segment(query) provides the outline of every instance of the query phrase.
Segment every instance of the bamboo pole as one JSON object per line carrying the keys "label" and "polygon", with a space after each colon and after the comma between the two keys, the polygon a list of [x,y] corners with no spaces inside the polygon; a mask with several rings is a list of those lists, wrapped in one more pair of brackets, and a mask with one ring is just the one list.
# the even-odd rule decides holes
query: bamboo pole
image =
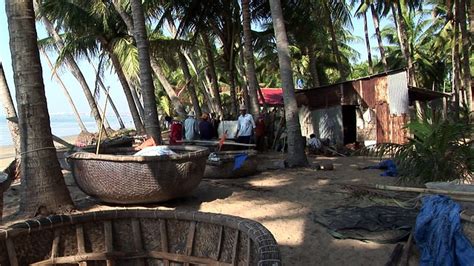
{"label": "bamboo pole", "polygon": [[[105,119],[100,120],[102,121],[101,126],[99,132],[99,136],[97,141],[96,150],[96,154],[98,154],[101,140],[103,131],[104,129],[104,122],[103,122]],[[107,107],[107,105],[109,98],[109,93],[110,92],[106,91],[106,99],[104,104],[104,108],[101,116],[105,118],[106,111]]]}
{"label": "bamboo pole", "polygon": [[474,200],[474,192],[456,191],[445,190],[437,189],[419,188],[411,187],[407,187],[393,186],[376,184],[375,187],[377,189],[394,191],[411,192],[425,193],[432,194],[440,194],[451,195],[464,196],[473,197]]}

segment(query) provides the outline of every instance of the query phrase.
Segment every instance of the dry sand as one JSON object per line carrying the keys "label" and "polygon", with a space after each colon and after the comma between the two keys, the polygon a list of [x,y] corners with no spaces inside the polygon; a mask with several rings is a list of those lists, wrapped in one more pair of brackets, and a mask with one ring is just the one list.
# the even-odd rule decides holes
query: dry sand
{"label": "dry sand", "polygon": [[[355,240],[341,240],[335,239],[327,233],[326,229],[312,220],[313,213],[329,208],[344,205],[355,205],[362,206],[374,203],[365,198],[355,198],[341,188],[340,183],[380,183],[391,184],[395,183],[395,179],[390,177],[379,177],[379,170],[358,170],[360,166],[364,166],[375,163],[364,158],[357,157],[335,158],[313,158],[309,159],[312,163],[331,162],[335,165],[335,171],[318,171],[311,168],[285,169],[266,171],[252,177],[230,180],[203,180],[198,188],[191,197],[148,207],[167,209],[192,210],[233,215],[252,219],[261,223],[271,231],[279,244],[284,265],[382,265],[386,263],[394,247],[392,244],[384,244],[366,243]],[[113,206],[104,206],[88,197],[77,188],[69,172],[64,171],[66,180],[77,206],[82,210],[92,210],[113,208]],[[4,214],[7,221],[11,222],[11,215],[18,209],[19,193],[19,187],[15,186],[5,194],[5,207]],[[259,155],[263,164],[272,164],[281,160],[284,155],[277,153]]]}

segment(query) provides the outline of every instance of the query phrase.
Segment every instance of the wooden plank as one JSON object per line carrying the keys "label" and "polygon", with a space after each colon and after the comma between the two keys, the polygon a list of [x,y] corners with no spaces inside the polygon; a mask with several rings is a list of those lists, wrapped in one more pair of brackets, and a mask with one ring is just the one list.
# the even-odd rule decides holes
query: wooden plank
{"label": "wooden plank", "polygon": [[217,255],[216,260],[218,261],[220,260],[220,256],[222,247],[223,235],[224,227],[222,226],[220,226],[219,238],[218,242],[217,251]]}
{"label": "wooden plank", "polygon": [[239,235],[240,231],[238,230],[236,230],[234,242],[232,258],[232,265],[237,265],[237,255],[239,239]]}
{"label": "wooden plank", "polygon": [[51,251],[51,260],[55,261],[54,260],[54,259],[57,255],[58,247],[60,239],[60,235],[58,230],[57,230],[54,232],[55,236],[53,240]]}
{"label": "wooden plank", "polygon": [[[161,220],[160,223],[160,235],[162,248],[163,252],[168,252],[168,242],[167,231],[166,220]],[[170,261],[165,259],[164,258],[163,263],[165,266],[169,266],[170,265]]]}
{"label": "wooden plank", "polygon": [[[134,243],[135,251],[139,252],[143,251],[143,247],[142,240],[141,232],[140,223],[138,219],[132,219],[132,229],[133,239]],[[137,265],[142,266],[140,265],[145,265],[145,261],[141,259],[137,259],[136,264]]]}
{"label": "wooden plank", "polygon": [[[105,246],[105,250],[107,253],[112,252],[113,252],[113,234],[112,225],[111,221],[104,221],[104,230]],[[106,262],[107,266],[113,266],[115,263],[115,261],[113,260],[108,259]]]}
{"label": "wooden plank", "polygon": [[14,245],[11,239],[9,238],[8,237],[5,241],[6,243],[7,251],[9,259],[9,262],[11,266],[18,266],[19,264],[18,262],[16,253]]}
{"label": "wooden plank", "polygon": [[[193,245],[194,241],[194,237],[196,229],[196,221],[192,221],[190,224],[190,225],[187,238],[186,247],[186,255],[190,256],[191,254],[192,256]],[[183,264],[186,266],[187,266],[191,265],[188,263]]]}
{"label": "wooden plank", "polygon": [[[117,251],[113,252],[105,252],[91,253],[76,255],[55,258],[54,264],[67,264],[76,263],[79,261],[98,261],[105,260],[109,258],[124,260],[144,259],[146,258],[161,259],[169,261],[186,262],[192,264],[220,266],[231,266],[232,264],[215,261],[214,259],[206,258],[201,257],[189,256],[182,254],[169,253],[160,251],[134,252],[120,252]],[[54,263],[51,259],[47,259],[42,261],[30,264],[34,266],[45,265],[50,265]]]}
{"label": "wooden plank", "polygon": [[[78,255],[86,253],[85,252],[85,248],[84,233],[83,226],[81,225],[77,225],[76,228],[76,235],[77,243]],[[87,262],[78,262],[79,266],[87,266]]]}

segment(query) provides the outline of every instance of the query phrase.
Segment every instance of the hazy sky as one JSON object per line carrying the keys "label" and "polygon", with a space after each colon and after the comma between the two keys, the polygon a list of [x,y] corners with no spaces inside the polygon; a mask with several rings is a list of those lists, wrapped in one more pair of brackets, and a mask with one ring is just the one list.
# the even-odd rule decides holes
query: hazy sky
{"label": "hazy sky", "polygon": [[[56,81],[52,78],[50,69],[42,56],[43,76],[48,104],[50,114],[61,113],[72,113],[71,108],[68,104],[62,91]],[[4,2],[0,7],[0,59],[2,62],[9,86],[14,98],[14,86],[9,45],[7,22]],[[79,111],[85,115],[89,115],[90,111],[84,95],[78,83],[65,67],[57,71],[61,76],[76,104]],[[121,113],[125,114],[129,113],[124,94],[117,79],[115,73],[111,74],[107,71],[104,83],[111,88],[111,95],[119,109]],[[80,66],[88,82],[91,89],[94,87],[95,77],[93,69],[88,63],[80,62]],[[359,43],[353,43],[351,46],[361,54],[359,61],[366,60],[367,55],[365,45],[362,38]],[[354,18],[353,22],[355,35],[363,38],[363,25],[361,20]],[[37,30],[40,39],[47,36],[42,24],[37,23]],[[378,56],[378,52],[376,48],[376,40],[373,38],[371,42],[373,56]],[[372,21],[370,19],[369,28],[370,37],[374,33]],[[52,60],[56,60],[56,55],[49,54]],[[101,106],[103,106],[103,101],[104,97],[101,97]],[[2,107],[1,115],[4,112]],[[108,108],[108,115],[110,111]]]}

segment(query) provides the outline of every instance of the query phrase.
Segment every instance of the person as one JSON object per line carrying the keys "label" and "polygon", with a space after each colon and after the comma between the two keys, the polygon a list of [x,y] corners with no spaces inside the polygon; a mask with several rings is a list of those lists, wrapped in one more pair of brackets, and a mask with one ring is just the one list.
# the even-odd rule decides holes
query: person
{"label": "person", "polygon": [[314,133],[310,135],[310,139],[308,141],[308,148],[310,153],[315,154],[319,152],[322,147],[322,145],[321,141],[317,138],[315,134]]}
{"label": "person", "polygon": [[212,124],[209,120],[209,116],[207,113],[203,113],[201,120],[199,123],[199,129],[200,139],[205,140],[211,140],[214,136],[214,129]]}
{"label": "person", "polygon": [[172,123],[172,117],[168,115],[166,115],[164,119],[165,119],[165,128],[168,129],[169,129]]}
{"label": "person", "polygon": [[187,140],[192,140],[196,139],[198,132],[198,122],[195,118],[195,114],[194,111],[190,111],[188,114],[187,118],[184,121],[184,138]]}
{"label": "person", "polygon": [[183,128],[182,123],[178,120],[180,119],[176,117],[172,120],[170,128],[170,134],[169,139],[170,145],[176,145],[181,144],[176,141],[182,140],[183,132]]}
{"label": "person", "polygon": [[257,150],[259,151],[263,151],[265,148],[265,120],[263,115],[259,115],[257,120],[256,123],[255,133],[256,139]]}
{"label": "person", "polygon": [[238,117],[238,121],[236,137],[237,137],[237,142],[242,143],[250,144],[251,138],[253,134],[253,130],[254,130],[256,126],[254,121],[252,115],[248,114],[245,106],[241,106],[240,109],[240,116]]}

